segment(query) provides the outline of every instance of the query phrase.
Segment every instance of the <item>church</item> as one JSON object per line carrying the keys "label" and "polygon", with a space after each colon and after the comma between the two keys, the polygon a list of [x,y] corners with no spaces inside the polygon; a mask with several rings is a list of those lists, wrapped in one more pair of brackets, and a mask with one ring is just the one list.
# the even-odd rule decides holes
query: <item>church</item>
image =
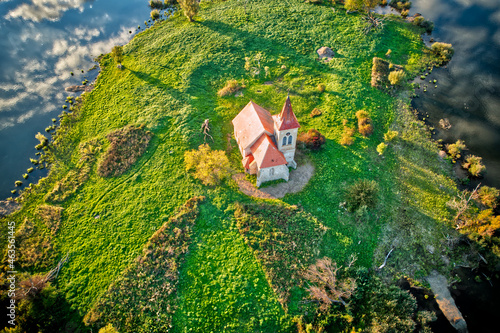
{"label": "church", "polygon": [[234,135],[243,158],[242,163],[247,173],[257,175],[257,188],[264,182],[280,179],[289,180],[289,166],[295,169],[297,165],[294,159],[295,155],[297,135],[300,126],[292,109],[290,98],[288,95],[280,114],[271,116],[270,112],[266,110],[252,101],[250,101],[232,121],[234,128]]}

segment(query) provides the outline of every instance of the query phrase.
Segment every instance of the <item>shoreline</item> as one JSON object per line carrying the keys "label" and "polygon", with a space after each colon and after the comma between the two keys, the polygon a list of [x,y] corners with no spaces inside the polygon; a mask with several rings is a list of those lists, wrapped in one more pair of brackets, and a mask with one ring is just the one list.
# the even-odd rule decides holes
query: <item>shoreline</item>
{"label": "shoreline", "polygon": [[[67,214],[80,214],[78,218],[68,219],[64,221],[66,223],[76,225],[82,221],[79,220],[83,220],[95,229],[87,229],[89,230],[93,230],[93,232],[102,232],[104,233],[103,229],[109,232],[106,225],[101,225],[102,221],[109,221],[110,224],[114,223],[119,224],[117,228],[121,228],[117,235],[121,233],[125,235],[130,232],[129,227],[124,225],[125,223],[129,223],[131,228],[133,224],[129,222],[122,222],[127,220],[121,216],[115,211],[119,210],[113,206],[113,208],[110,208],[110,203],[105,200],[100,200],[94,203],[92,200],[94,200],[94,193],[88,193],[89,189],[86,185],[90,185],[86,182],[94,182],[94,186],[93,190],[96,191],[96,189],[100,190],[99,195],[101,199],[110,193],[110,198],[119,198],[117,193],[121,193],[123,192],[127,199],[122,202],[118,202],[117,204],[123,204],[122,209],[126,206],[129,214],[136,214],[141,217],[142,212],[137,212],[136,207],[139,207],[145,211],[148,211],[147,204],[140,201],[133,201],[138,199],[134,197],[134,191],[140,190],[147,194],[154,193],[156,189],[152,186],[148,187],[149,186],[144,184],[149,181],[155,182],[160,179],[170,185],[170,187],[175,189],[177,185],[174,181],[182,182],[189,178],[182,171],[177,171],[175,163],[179,164],[178,160],[182,159],[182,155],[183,149],[186,149],[193,142],[175,141],[175,135],[179,135],[178,133],[169,138],[169,135],[162,132],[165,128],[175,133],[172,129],[172,126],[168,127],[169,124],[178,122],[180,118],[184,123],[181,122],[182,125],[189,124],[189,113],[187,116],[180,112],[176,114],[171,115],[170,114],[166,121],[162,118],[148,118],[144,115],[142,113],[138,113],[133,115],[126,115],[122,117],[119,113],[119,111],[114,110],[110,110],[109,106],[115,105],[111,103],[109,105],[105,103],[101,101],[102,106],[98,106],[95,110],[90,110],[91,106],[87,105],[94,102],[94,106],[99,103],[99,97],[98,93],[102,93],[98,90],[102,88],[105,92],[113,91],[113,87],[108,87],[100,88],[101,80],[114,80],[112,79],[123,80],[118,82],[123,82],[127,81],[122,77],[125,77],[129,80],[138,80],[147,81],[149,85],[145,86],[144,90],[136,90],[146,95],[150,93],[147,89],[158,89],[158,92],[165,94],[171,94],[173,95],[177,93],[184,98],[182,94],[178,93],[179,88],[173,85],[166,80],[161,80],[149,74],[145,73],[141,73],[140,70],[146,72],[144,68],[140,67],[139,64],[132,62],[136,60],[134,60],[131,55],[127,53],[132,51],[127,51],[126,56],[130,58],[124,60],[129,62],[131,66],[129,70],[126,65],[125,68],[122,72],[116,70],[112,64],[113,63],[109,56],[106,55],[102,60],[105,64],[105,66],[102,66],[102,72],[106,72],[106,76],[102,76],[99,74],[95,81],[95,90],[82,97],[83,102],[82,109],[78,110],[71,114],[65,115],[64,120],[69,127],[68,128],[62,127],[62,134],[58,134],[55,139],[59,141],[62,147],[59,147],[61,150],[66,151],[72,155],[77,155],[76,151],[78,146],[77,143],[72,141],[71,135],[75,135],[74,133],[78,131],[83,131],[90,128],[93,132],[88,134],[86,133],[80,137],[76,137],[76,139],[80,139],[80,142],[88,142],[88,140],[92,139],[94,135],[100,139],[104,141],[104,136],[106,132],[109,132],[109,128],[116,127],[121,124],[127,121],[134,122],[137,118],[141,119],[145,119],[145,122],[148,122],[148,125],[151,125],[152,129],[155,133],[156,140],[157,140],[155,148],[145,153],[147,156],[147,160],[140,165],[138,170],[134,169],[133,174],[129,176],[125,179],[120,180],[114,179],[102,179],[96,176],[92,173],[90,173],[90,179],[83,184],[84,189],[77,190],[76,194],[67,202],[62,202],[65,209],[71,213]],[[25,193],[24,197],[20,199],[31,207],[22,207],[21,211],[29,208],[34,212],[36,208],[43,200],[44,191],[46,192],[47,188],[53,187],[57,182],[61,180],[68,171],[68,167],[75,164],[74,160],[78,159],[74,156],[70,156],[62,163],[54,164],[55,169],[51,168],[48,176],[41,179],[34,189]],[[409,167],[414,166],[423,167],[420,165],[425,165],[425,163],[421,164],[417,162],[411,160],[412,156],[407,155],[408,151],[404,151],[401,155],[398,155],[397,149],[409,149],[409,146],[404,142],[399,142],[399,141],[391,145],[391,149],[395,149],[395,152],[387,152],[387,159],[389,162],[384,161],[385,156],[381,157],[375,156],[370,156],[372,163],[377,162],[381,165],[388,170],[391,170],[391,166],[392,167],[396,168],[398,175],[395,177],[402,177],[400,178],[409,177],[406,179],[411,180],[414,175],[412,174],[407,174],[401,170],[403,167],[396,164],[383,164],[386,163],[395,163],[404,159],[408,164]],[[161,200],[155,199],[159,202],[164,202],[168,205],[166,209],[161,208],[161,213],[150,213],[153,214],[149,217],[153,222],[157,219],[165,219],[165,216],[168,216],[174,209],[178,202],[185,197],[193,194],[193,192],[208,192],[210,198],[217,198],[215,194],[219,191],[222,193],[229,190],[225,189],[221,190],[215,189],[213,191],[204,189],[197,184],[187,183],[186,184],[182,183],[180,188],[178,189],[180,194],[176,193],[177,197],[173,203],[167,201],[165,200],[170,199],[165,195],[161,197]],[[445,187],[443,191],[447,191],[443,198],[439,198],[440,202],[443,201],[445,196],[447,197],[450,196],[453,191],[452,187],[445,175],[441,172],[447,168],[445,164],[441,161],[437,161],[437,150],[435,154],[436,161],[432,162],[429,170],[423,170],[425,171],[434,172],[436,179],[440,180],[446,178]],[[417,130],[423,132],[418,135],[416,142],[417,145],[421,145],[420,149],[425,149],[429,156],[433,156],[431,151],[433,147],[437,147],[437,143],[433,141],[430,135],[430,132],[424,132],[428,129],[424,126],[416,124]],[[135,36],[125,47],[125,48],[129,50],[138,48],[137,43],[141,46],[149,40],[148,38],[153,38],[150,36],[155,36],[160,32],[152,30],[160,30],[160,27],[156,26],[156,28],[147,30],[140,33]],[[419,202],[414,206],[418,209],[420,204],[425,198],[418,197],[412,190],[409,185],[405,183],[401,182],[401,186],[397,191],[402,193],[406,191],[411,194],[406,196],[402,194],[397,194],[396,199],[401,201],[401,203],[407,204],[406,200],[410,197],[414,200]],[[145,243],[144,240],[150,231],[150,226],[145,224],[145,222],[141,222],[140,219],[136,219],[140,222],[136,222],[138,226],[139,224],[138,231],[133,230],[142,236],[139,236],[140,241],[133,244],[129,244],[128,246],[133,249],[134,254],[142,248],[138,245],[140,242],[141,246]],[[392,112],[395,114],[391,124],[388,125],[389,128],[393,128],[395,126],[401,126],[401,136],[408,135],[408,141],[410,141],[413,134],[404,129],[404,124],[406,119],[397,124],[398,118],[400,110],[395,106]],[[396,97],[387,95],[387,99],[395,98],[395,104],[399,104],[408,107],[411,102],[411,99],[408,103],[408,99],[407,95],[412,95],[410,94],[414,91],[410,88],[404,88],[405,90],[399,93],[401,95]],[[89,307],[90,297],[93,295],[86,289],[86,294],[80,298],[74,296],[74,292],[72,291],[74,297],[71,301],[78,307],[80,307],[80,312],[81,310]],[[104,118],[103,114],[96,114],[99,112],[110,112],[109,117],[114,117],[118,120],[107,127],[105,127],[97,123],[97,120]],[[260,92],[264,90],[264,94],[270,94],[271,90],[274,87],[268,85],[268,88],[261,88],[259,81],[255,82],[251,81],[253,86],[248,89],[250,97],[252,92],[251,89],[257,89],[258,93],[255,93],[255,96],[259,96]],[[208,104],[213,102],[214,98],[209,95],[213,92],[211,91],[205,95],[201,94],[198,96],[191,92],[188,94],[193,94],[189,98],[195,101],[196,104],[197,99],[201,99],[205,98],[208,100]],[[374,249],[373,260],[376,261],[380,258],[379,252],[380,254],[385,248],[386,243],[377,244],[377,245]],[[157,168],[165,167],[161,164],[164,163],[168,163],[163,161],[165,160],[169,163],[173,163],[173,166],[169,164],[165,168],[166,172],[169,172],[168,176],[162,173],[155,173],[151,171],[152,165]],[[366,145],[370,144],[371,146],[375,145],[372,143],[377,139],[371,139],[363,141],[364,139],[356,137],[357,145]],[[306,200],[299,196],[302,194],[299,194],[286,197],[287,199],[283,201],[287,203],[294,201]],[[68,279],[70,279],[72,283],[77,283],[79,282],[73,282],[67,272],[63,272],[62,277],[63,281],[66,281],[61,283],[63,288],[69,284]],[[215,113],[210,115],[213,117],[219,117],[224,120],[219,120],[220,124],[216,125],[225,129],[224,121],[225,121],[224,117],[228,118],[219,114]],[[127,267],[126,262],[132,255],[122,255],[122,262],[120,262],[120,268]],[[318,219],[325,219],[326,213],[322,213],[318,211],[308,208],[318,216]],[[72,272],[78,272],[77,265],[69,262],[70,270]],[[73,124],[83,121],[84,114],[89,115],[89,119],[85,119],[85,124],[81,124],[75,125]],[[221,207],[224,207],[224,200],[228,200],[226,197],[222,197],[221,203],[216,200],[217,204],[215,205],[221,205]],[[143,36],[145,41],[140,42],[136,40],[137,36],[142,36],[142,34],[146,34],[147,31],[147,35]],[[196,126],[192,125],[190,129],[191,141],[194,136],[194,132],[193,128],[197,127],[197,123]],[[64,238],[59,238],[59,240],[70,239],[67,235],[70,231],[69,230],[65,230]],[[354,146],[353,150],[354,149],[358,149],[356,152],[364,153],[364,150],[360,149],[359,146]],[[165,109],[161,109],[162,105],[158,103],[154,106],[159,110],[163,111]],[[376,115],[385,120],[388,116],[381,112],[381,115]],[[96,290],[102,289],[102,286],[100,286],[95,289],[91,291],[94,293],[100,294]],[[330,144],[335,144],[334,137],[330,135]],[[220,215],[227,219],[226,212],[222,212],[218,211]],[[132,91],[136,91],[133,89],[139,89],[131,84],[131,87],[126,87]],[[181,103],[176,100],[174,102],[170,102],[169,107],[175,106],[175,103]],[[156,153],[157,149],[159,154],[164,154],[164,159],[159,158]],[[72,245],[61,244],[57,244],[61,247],[60,252],[65,245],[67,247]],[[216,146],[223,146],[220,142],[217,141],[213,144]],[[319,173],[323,170],[321,168],[317,168],[315,174]],[[120,274],[121,271],[111,273],[116,276]],[[89,212],[88,206],[93,203],[92,208]],[[135,207],[129,207],[129,203],[134,203]],[[393,214],[404,214],[404,212],[400,211]],[[92,272],[97,268],[91,268],[88,272]],[[418,275],[419,270],[415,270],[414,274]],[[217,113],[223,107],[218,106]],[[190,114],[195,118],[195,111]],[[189,108],[187,107],[181,111],[185,112]],[[383,272],[383,274],[390,269],[386,268]],[[308,206],[306,202],[304,206],[306,210]],[[334,200],[330,199],[334,202],[338,199],[335,196]],[[62,156],[61,152],[56,150],[56,152]],[[200,29],[204,27],[200,22]],[[85,288],[85,285],[83,285],[78,288]],[[154,199],[150,196],[147,197],[151,200]],[[109,85],[109,83],[103,83],[103,85]],[[435,186],[433,186],[431,190],[435,190]],[[381,233],[382,235],[387,236],[382,231]],[[203,208],[202,211],[209,209],[207,208]],[[388,272],[387,274],[389,275],[394,272]],[[171,173],[173,180],[169,177]],[[111,99],[111,95],[103,95],[106,96],[110,96],[109,98]],[[305,101],[303,105],[308,105]],[[152,227],[157,227],[154,223]],[[437,224],[438,219],[434,220]],[[223,105],[227,108],[229,108],[227,105]],[[89,114],[93,111],[95,114]],[[193,189],[190,189],[190,186],[193,186]],[[217,103],[216,99],[213,104]],[[410,126],[414,124],[410,122]],[[430,178],[427,182],[431,182]],[[100,291],[101,295],[104,291]],[[153,66],[155,61],[152,61]],[[97,188],[97,185],[102,186]],[[407,187],[402,186],[404,185],[408,185]],[[97,243],[98,245],[97,240],[93,240]],[[425,278],[425,275],[420,278]],[[109,89],[105,91],[104,88]],[[267,91],[263,89],[270,89]],[[313,184],[314,187],[318,185]],[[118,189],[121,191],[114,191]],[[393,197],[388,196],[389,199]],[[114,206],[116,204],[112,201]],[[389,214],[387,218],[391,217]],[[105,117],[107,117],[108,117],[107,113]],[[90,121],[94,119],[94,122]],[[68,146],[64,146],[65,143]],[[133,166],[135,168],[137,164]],[[430,207],[428,211],[431,211]],[[138,237],[138,236],[134,235],[134,237]],[[104,264],[107,261],[103,261]],[[93,170],[95,169],[92,165]],[[264,82],[263,86],[266,84]],[[313,178],[316,176],[314,174]],[[181,100],[181,97],[178,98]],[[150,107],[146,106],[145,108]],[[63,118],[60,120],[63,121]],[[63,168],[62,166],[67,167]],[[92,191],[92,188],[89,190]],[[154,69],[152,72],[154,73]],[[307,126],[311,126],[310,124]],[[61,158],[60,156],[57,158]],[[73,169],[69,169],[70,171]],[[383,173],[383,169],[381,172]],[[106,283],[102,283],[103,285]],[[151,27],[154,28],[155,26]],[[406,111],[411,112],[407,110]]]}

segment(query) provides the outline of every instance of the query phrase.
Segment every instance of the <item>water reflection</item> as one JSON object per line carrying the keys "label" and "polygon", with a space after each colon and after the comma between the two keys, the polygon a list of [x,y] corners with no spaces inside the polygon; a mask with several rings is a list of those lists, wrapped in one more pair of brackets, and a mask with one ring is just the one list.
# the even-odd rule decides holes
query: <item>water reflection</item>
{"label": "water reflection", "polygon": [[63,14],[63,13],[70,9],[78,9],[83,12],[84,8],[84,3],[94,1],[92,0],[32,0],[31,3],[24,3],[9,11],[5,17],[6,19],[17,18],[39,22],[43,20],[57,21]]}
{"label": "water reflection", "polygon": [[500,65],[498,61],[500,57],[500,2],[496,0],[418,0],[413,2],[411,14],[419,12],[425,17],[435,22],[435,30],[432,35],[435,40],[454,44],[455,55],[446,68],[434,71],[422,84],[426,84],[429,79],[438,80],[438,89],[431,83],[427,93],[419,92],[421,98],[415,100],[415,106],[430,115],[430,121],[435,124],[442,118],[447,117],[453,126],[449,131],[441,130],[437,132],[437,138],[449,143],[463,138],[470,149],[469,153],[475,154],[482,157],[488,171],[482,183],[500,188],[500,151],[498,147],[500,143]]}
{"label": "water reflection", "polygon": [[[79,84],[86,78],[92,79],[98,72],[87,72],[94,64],[93,59],[102,53],[108,53],[114,45],[122,45],[128,42],[133,35],[129,31],[135,32],[135,28],[149,18],[149,9],[145,0],[94,0],[31,0],[22,4],[16,1],[0,1],[0,13],[6,13],[0,17],[0,64],[0,152],[0,199],[8,197],[15,181],[31,166],[29,158],[35,158],[35,133],[43,131],[62,110],[61,105],[68,94],[63,90],[66,86]],[[27,182],[36,182],[36,177],[30,175]]]}

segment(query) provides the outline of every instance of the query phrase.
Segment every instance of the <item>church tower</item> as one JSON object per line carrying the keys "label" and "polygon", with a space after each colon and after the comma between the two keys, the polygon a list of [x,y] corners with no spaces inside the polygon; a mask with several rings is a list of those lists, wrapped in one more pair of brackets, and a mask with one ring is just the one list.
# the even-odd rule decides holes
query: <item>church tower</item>
{"label": "church tower", "polygon": [[288,167],[292,167],[295,169],[297,165],[294,159],[298,130],[300,126],[294,113],[293,112],[289,96],[288,95],[282,110],[280,114],[273,116],[274,124],[274,133],[278,150],[284,154]]}

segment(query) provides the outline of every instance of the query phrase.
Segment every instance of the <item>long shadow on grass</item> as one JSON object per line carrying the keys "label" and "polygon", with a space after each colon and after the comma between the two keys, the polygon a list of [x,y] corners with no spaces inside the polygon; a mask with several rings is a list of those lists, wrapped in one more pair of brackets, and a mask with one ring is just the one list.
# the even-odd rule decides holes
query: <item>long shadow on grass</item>
{"label": "long shadow on grass", "polygon": [[159,88],[162,89],[167,92],[174,98],[180,101],[185,101],[185,98],[186,94],[181,92],[178,90],[169,86],[160,80],[161,79],[156,78],[149,74],[142,72],[136,71],[132,69],[128,68],[125,69],[131,72],[131,73],[141,80],[146,82]]}
{"label": "long shadow on grass", "polygon": [[[308,58],[308,56],[297,52],[292,46],[278,41],[275,39],[261,37],[257,35],[234,27],[225,23],[218,21],[207,20],[200,23],[200,24],[216,33],[227,36],[238,42],[232,43],[234,44],[229,47],[234,48],[231,53],[240,53],[243,61],[244,54],[250,51],[260,51],[267,50],[289,56],[288,57],[297,59],[304,58]],[[311,62],[307,59],[307,61],[302,61],[300,64],[302,68],[305,68],[309,71],[313,70],[313,67],[318,67],[318,62]],[[239,66],[237,69],[243,68],[243,62],[240,68]],[[235,47],[235,45],[241,45],[241,47]]]}

